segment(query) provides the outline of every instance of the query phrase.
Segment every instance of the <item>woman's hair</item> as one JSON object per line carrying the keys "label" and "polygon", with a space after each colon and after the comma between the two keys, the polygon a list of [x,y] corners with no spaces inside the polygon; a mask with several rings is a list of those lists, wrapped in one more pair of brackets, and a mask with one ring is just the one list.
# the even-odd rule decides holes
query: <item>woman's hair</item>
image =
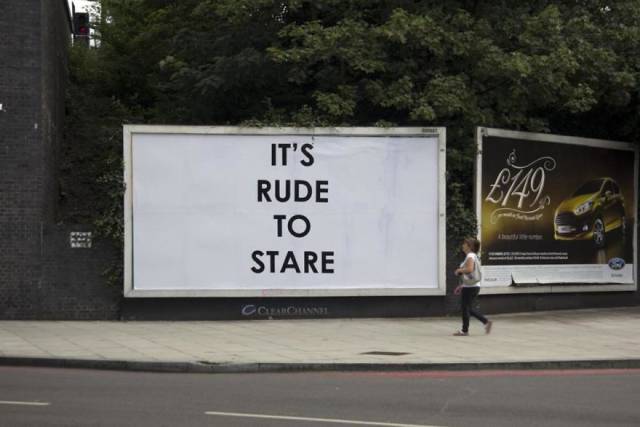
{"label": "woman's hair", "polygon": [[466,237],[463,242],[468,244],[468,245],[472,251],[472,252],[476,253],[479,252],[480,246],[480,242],[477,238],[473,237]]}

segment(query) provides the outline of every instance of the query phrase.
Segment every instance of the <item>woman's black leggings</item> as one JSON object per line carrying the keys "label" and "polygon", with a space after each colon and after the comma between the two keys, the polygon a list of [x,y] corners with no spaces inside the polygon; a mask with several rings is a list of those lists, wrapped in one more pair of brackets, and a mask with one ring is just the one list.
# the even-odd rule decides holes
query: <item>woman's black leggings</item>
{"label": "woman's black leggings", "polygon": [[462,318],[463,322],[462,331],[466,333],[467,331],[468,333],[470,316],[472,316],[476,318],[484,324],[488,322],[487,318],[483,316],[480,312],[474,309],[474,304],[480,290],[480,287],[463,287],[461,296],[462,314]]}

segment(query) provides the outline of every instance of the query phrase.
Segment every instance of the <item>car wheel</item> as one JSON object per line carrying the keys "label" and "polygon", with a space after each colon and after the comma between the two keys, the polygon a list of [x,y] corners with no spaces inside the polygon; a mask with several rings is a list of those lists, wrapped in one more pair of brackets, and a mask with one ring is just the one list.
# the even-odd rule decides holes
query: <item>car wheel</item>
{"label": "car wheel", "polygon": [[605,246],[605,240],[606,232],[604,223],[601,218],[596,218],[593,225],[593,240],[596,248],[601,248]]}

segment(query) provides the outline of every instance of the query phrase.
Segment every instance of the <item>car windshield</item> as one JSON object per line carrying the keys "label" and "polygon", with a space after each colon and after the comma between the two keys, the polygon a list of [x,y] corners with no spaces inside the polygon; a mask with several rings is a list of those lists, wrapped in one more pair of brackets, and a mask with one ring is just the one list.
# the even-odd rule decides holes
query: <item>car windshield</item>
{"label": "car windshield", "polygon": [[577,196],[595,193],[599,191],[602,185],[603,179],[599,179],[597,180],[589,181],[578,188],[573,194],[574,197]]}

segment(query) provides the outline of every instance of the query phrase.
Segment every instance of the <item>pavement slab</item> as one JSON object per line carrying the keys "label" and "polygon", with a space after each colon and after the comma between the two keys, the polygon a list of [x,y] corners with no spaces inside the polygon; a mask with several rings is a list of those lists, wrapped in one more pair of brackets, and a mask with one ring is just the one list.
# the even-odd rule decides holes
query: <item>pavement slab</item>
{"label": "pavement slab", "polygon": [[491,335],[485,335],[481,323],[473,323],[469,337],[454,337],[450,335],[459,327],[460,321],[458,317],[407,319],[332,319],[290,320],[138,322],[109,321],[0,321],[0,364],[12,364],[169,371],[224,372],[338,369],[471,369],[521,366],[526,367],[640,367],[640,338],[628,331],[640,330],[640,307],[592,309],[493,315],[494,327]]}

